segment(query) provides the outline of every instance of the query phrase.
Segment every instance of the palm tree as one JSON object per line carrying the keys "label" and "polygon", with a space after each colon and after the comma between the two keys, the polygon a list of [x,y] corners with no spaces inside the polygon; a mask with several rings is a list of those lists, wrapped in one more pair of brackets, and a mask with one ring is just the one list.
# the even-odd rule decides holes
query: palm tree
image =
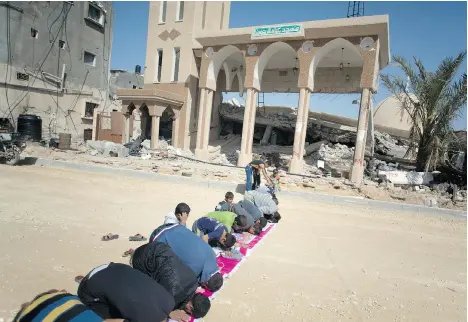
{"label": "palm tree", "polygon": [[434,171],[438,165],[446,163],[449,145],[455,138],[452,121],[458,118],[467,101],[467,74],[463,73],[459,79],[455,79],[456,75],[466,56],[466,52],[462,52],[454,58],[450,57],[443,60],[435,72],[427,71],[420,60],[414,57],[415,70],[407,60],[399,56],[393,56],[393,61],[405,73],[409,83],[401,78],[385,74],[381,76],[384,86],[398,99],[403,109],[407,111],[411,120],[410,143],[407,155],[416,156],[416,171]]}

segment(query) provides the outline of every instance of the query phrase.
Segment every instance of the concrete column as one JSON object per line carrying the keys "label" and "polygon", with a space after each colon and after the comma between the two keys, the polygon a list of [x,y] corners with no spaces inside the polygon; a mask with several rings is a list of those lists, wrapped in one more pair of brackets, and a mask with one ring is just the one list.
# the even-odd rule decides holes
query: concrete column
{"label": "concrete column", "polygon": [[196,146],[195,153],[196,158],[200,160],[207,160],[209,152],[208,151],[209,135],[211,119],[211,115],[213,100],[213,91],[209,89],[203,88],[200,91],[200,100],[198,120],[198,125]]}
{"label": "concrete column", "polygon": [[302,173],[303,167],[303,153],[305,145],[305,141],[307,129],[308,121],[308,114],[310,98],[310,94],[309,90],[305,88],[301,88],[300,90],[297,117],[295,131],[293,150],[293,153],[289,169],[289,172],[298,174]]}
{"label": "concrete column", "polygon": [[268,124],[264,132],[262,139],[260,143],[262,145],[268,145],[270,141],[271,133],[272,135],[273,126]]}
{"label": "concrete column", "polygon": [[252,96],[252,100],[250,113],[249,124],[250,127],[248,136],[249,140],[247,147],[248,148],[247,153],[251,155],[252,155],[253,142],[255,127],[255,122],[257,107],[257,102],[258,92],[254,90]]}
{"label": "concrete column", "polygon": [[246,95],[246,103],[244,113],[244,119],[242,131],[241,150],[239,156],[237,166],[245,166],[251,161],[252,157],[252,152],[253,131],[255,123],[255,118],[256,106],[255,101],[256,93],[255,89],[249,88],[248,87]]}
{"label": "concrete column", "polygon": [[181,132],[180,121],[180,111],[175,109],[173,109],[174,117],[173,116],[172,129],[172,146],[176,148],[181,148],[180,143],[180,137],[183,135],[179,132]]}
{"label": "concrete column", "polygon": [[361,184],[363,179],[364,169],[364,160],[365,144],[367,133],[367,121],[369,110],[370,105],[371,95],[370,89],[364,88],[362,92],[360,103],[360,108],[357,129],[357,133],[356,142],[353,161],[353,165],[351,175],[351,181],[357,184]]}
{"label": "concrete column", "polygon": [[211,124],[212,128],[210,130],[210,140],[217,140],[219,139],[220,129],[220,122],[219,107],[222,102],[222,92],[219,90],[213,93],[213,105],[211,113],[212,120],[211,118]]}
{"label": "concrete column", "polygon": [[152,119],[151,130],[151,136],[150,147],[151,149],[155,149],[158,148],[159,144],[159,138],[160,120],[160,116],[153,115],[151,118]]}
{"label": "concrete column", "polygon": [[93,115],[92,134],[92,141],[95,141],[98,135],[99,128],[98,127],[98,119],[99,115],[98,110],[96,107],[93,111]]}
{"label": "concrete column", "polygon": [[198,118],[197,127],[197,133],[196,144],[195,155],[197,159],[204,160],[204,155],[202,150],[204,121],[205,109],[206,90],[202,87],[200,90]]}
{"label": "concrete column", "polygon": [[366,148],[365,150],[369,153],[370,157],[373,157],[374,153],[374,147],[375,143],[374,130],[373,113],[372,100],[370,100],[370,103],[368,116],[367,129]]}
{"label": "concrete column", "polygon": [[208,149],[209,142],[209,138],[211,123],[211,119],[213,104],[213,91],[211,90],[207,90],[205,105],[205,109],[203,135],[203,149]]}

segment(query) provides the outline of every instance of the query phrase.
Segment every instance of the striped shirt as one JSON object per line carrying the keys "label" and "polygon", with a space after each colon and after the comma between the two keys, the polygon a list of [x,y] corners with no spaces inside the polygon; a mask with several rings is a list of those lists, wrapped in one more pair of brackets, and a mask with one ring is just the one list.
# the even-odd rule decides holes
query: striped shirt
{"label": "striped shirt", "polygon": [[277,212],[278,208],[276,204],[271,197],[270,194],[266,194],[254,190],[245,192],[244,196],[244,200],[250,201],[251,202],[264,214],[271,215]]}
{"label": "striped shirt", "polygon": [[67,322],[71,321],[76,322],[102,322],[103,319],[82,303],[78,297],[62,291],[58,291],[56,292],[42,295],[27,305],[15,320],[19,322],[38,322],[42,321],[47,322]]}

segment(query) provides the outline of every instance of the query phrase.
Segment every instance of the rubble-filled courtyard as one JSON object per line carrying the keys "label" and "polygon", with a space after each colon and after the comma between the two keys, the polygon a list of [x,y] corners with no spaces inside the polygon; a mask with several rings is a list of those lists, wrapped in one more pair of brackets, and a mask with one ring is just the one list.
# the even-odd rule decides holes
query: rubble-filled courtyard
{"label": "rubble-filled courtyard", "polygon": [[[450,216],[439,216],[363,208],[349,205],[344,206],[309,202],[305,197],[279,195],[282,221],[229,280],[214,300],[212,308],[205,321],[224,321],[228,317],[237,321],[461,321],[466,320],[466,220]],[[123,174],[116,175],[82,172],[35,166],[0,167],[0,182],[5,188],[0,199],[1,225],[0,241],[3,251],[1,258],[0,321],[10,321],[20,304],[42,291],[57,288],[75,292],[77,287],[74,277],[106,262],[129,262],[121,256],[122,252],[137,244],[128,241],[128,236],[138,233],[147,236],[181,200],[192,207],[188,225],[210,210],[222,199],[226,191],[214,188],[200,189],[193,185],[127,177]],[[110,232],[120,234],[120,239],[102,243],[101,236]],[[117,162],[119,158],[101,159],[107,162]],[[186,171],[182,165],[179,172]],[[237,193],[235,199],[243,197]]]}
{"label": "rubble-filled courtyard", "polygon": [[[280,182],[282,190],[298,190],[336,195],[357,196],[370,199],[460,210],[466,210],[467,190],[453,191],[450,185],[427,183],[416,185],[398,185],[374,175],[379,171],[396,171],[400,165],[391,162],[387,162],[376,159],[373,164],[374,178],[366,176],[362,185],[354,185],[347,177],[353,158],[353,149],[342,143],[335,143],[325,140],[305,146],[305,167],[303,175],[287,174],[287,165],[291,158],[292,146],[265,145],[257,144],[253,145],[253,151],[257,156],[264,155],[272,166],[270,169],[270,174],[274,166],[280,167]],[[123,168],[179,176],[193,177],[226,181],[242,185],[245,181],[245,169],[236,166],[240,137],[232,133],[224,136],[210,147],[214,158],[208,162],[197,161],[191,151],[175,149],[165,141],[160,141],[157,149],[150,149],[150,141],[146,140],[135,155],[121,154],[125,149],[123,145],[105,141],[74,142],[70,150],[62,150],[30,142],[22,156],[59,160],[88,164],[99,164],[112,167]],[[376,146],[379,151],[390,151],[394,154],[404,154],[404,147],[399,146],[397,141],[388,135],[376,133]],[[325,169],[317,167],[319,160],[324,161]]]}

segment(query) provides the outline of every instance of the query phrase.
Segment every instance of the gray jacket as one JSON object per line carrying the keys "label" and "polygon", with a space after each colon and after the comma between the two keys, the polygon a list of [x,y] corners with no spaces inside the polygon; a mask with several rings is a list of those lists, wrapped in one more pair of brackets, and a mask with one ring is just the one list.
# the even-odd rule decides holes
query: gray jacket
{"label": "gray jacket", "polygon": [[269,194],[265,194],[254,190],[246,192],[245,192],[244,196],[244,200],[251,201],[263,214],[272,215],[278,210],[278,207]]}

